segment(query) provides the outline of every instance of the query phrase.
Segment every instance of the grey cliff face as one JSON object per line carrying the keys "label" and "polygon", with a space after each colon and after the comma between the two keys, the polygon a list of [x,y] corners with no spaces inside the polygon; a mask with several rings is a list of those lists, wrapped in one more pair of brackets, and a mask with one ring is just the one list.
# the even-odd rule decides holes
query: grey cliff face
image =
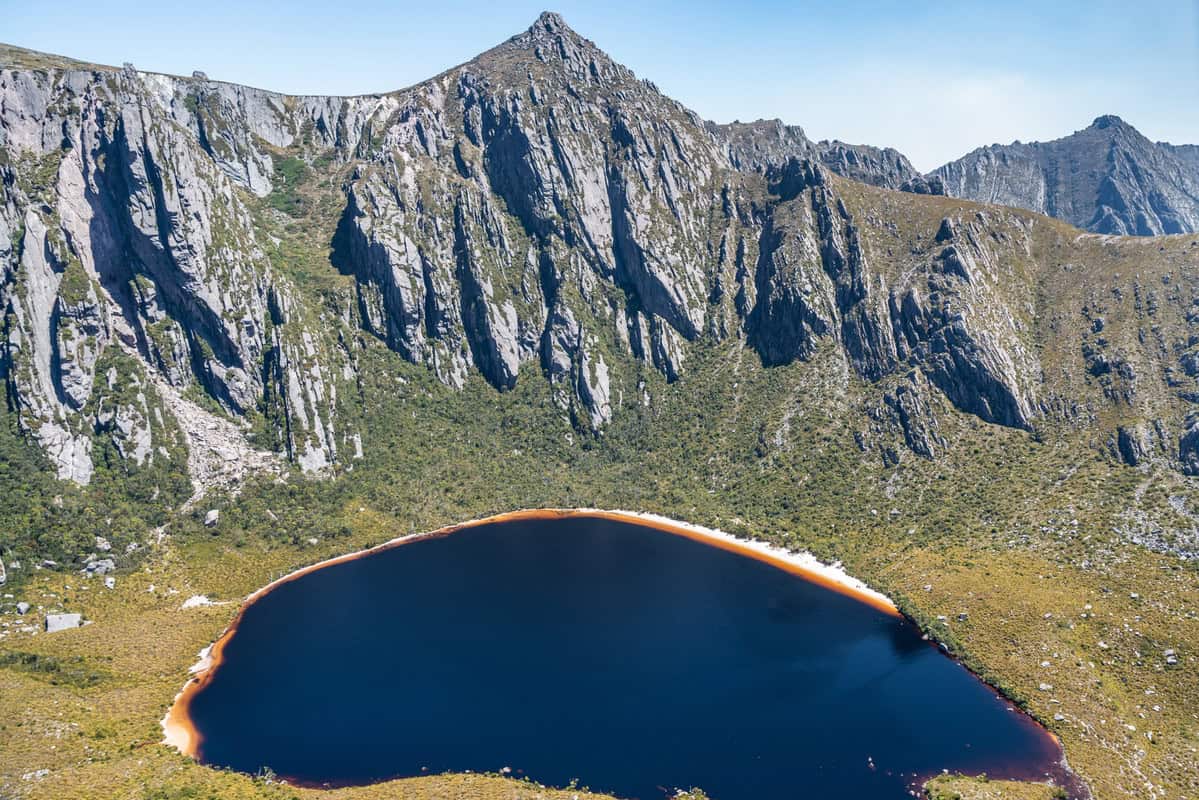
{"label": "grey cliff face", "polygon": [[[233,181],[242,180],[248,190],[263,176],[251,169],[236,174],[211,156],[193,129],[177,122],[191,86],[177,79],[134,72],[39,72],[4,70],[0,72],[0,140],[6,203],[0,208],[5,276],[2,292],[6,333],[2,364],[10,405],[59,466],[59,475],[85,484],[91,477],[93,438],[107,437],[136,464],[166,456],[164,409],[149,409],[144,393],[121,392],[116,401],[102,387],[143,385],[150,370],[180,390],[194,383],[235,416],[254,410],[264,393],[263,362],[280,344],[268,339],[267,293],[275,280]],[[309,409],[309,424],[291,427],[299,452],[315,446],[323,454],[304,465],[331,462],[333,447],[319,443],[328,409]],[[135,351],[138,359],[110,367],[119,374],[101,379],[96,370],[122,348]],[[310,376],[292,374],[289,380],[303,385]]]}
{"label": "grey cliff face", "polygon": [[397,97],[380,150],[361,160],[347,186],[347,206],[338,235],[339,267],[356,278],[358,307],[365,327],[410,361],[427,364],[447,385],[462,386],[472,368],[500,390],[511,389],[523,364],[534,363],[558,389],[558,402],[590,427],[599,428],[611,417],[610,373],[599,342],[602,337],[677,378],[682,356],[676,340],[696,339],[708,324],[707,221],[715,180],[729,166],[699,120],[575,34],[556,15],[545,15],[527,32],[431,82]]}
{"label": "grey cliff face", "polygon": [[739,170],[762,172],[782,167],[790,158],[815,160],[836,174],[864,183],[885,188],[923,193],[942,193],[928,189],[929,185],[903,154],[892,148],[879,148],[866,145],[853,145],[835,140],[814,142],[808,138],[801,127],[787,125],[776,119],[745,123],[737,122],[726,124],[708,123],[708,128],[726,147],[730,163]]}
{"label": "grey cliff face", "polygon": [[[279,469],[275,457],[246,444],[247,428],[304,470],[319,473],[363,454],[355,401],[363,348],[384,347],[457,390],[480,378],[502,393],[540,372],[561,412],[578,430],[597,435],[627,406],[645,403],[686,374],[696,343],[745,342],[766,366],[833,364],[838,391],[860,399],[862,446],[894,464],[902,449],[932,459],[950,446],[943,415],[957,413],[1028,431],[1048,419],[1152,402],[1161,429],[1112,428],[1112,453],[1134,465],[1154,456],[1199,471],[1199,441],[1182,396],[1137,391],[1154,371],[1110,346],[1111,337],[1046,337],[1038,317],[1049,264],[1098,258],[1098,243],[1085,239],[1047,244],[1046,223],[1030,214],[914,195],[990,187],[991,200],[1019,205],[1027,195],[1053,214],[1067,208],[1033,156],[993,155],[1016,180],[987,169],[923,177],[896,151],[808,140],[801,129],[772,122],[719,126],[704,122],[572,31],[557,15],[543,14],[530,29],[469,62],[400,93],[354,97],[293,97],[212,81],[110,69],[0,70],[0,258],[4,320],[1,367],[10,409],[69,479],[88,482],[96,448],[111,446],[132,468],[184,457],[196,482],[236,480],[222,460]],[[332,180],[328,275],[338,287],[319,296],[279,265],[263,202],[288,184],[284,156],[303,166],[325,164]],[[1048,386],[1046,352],[1054,365],[1081,359],[1087,366]],[[1159,203],[1151,227],[1185,219]],[[1199,163],[1199,154],[1179,148],[1178,160]],[[1099,307],[1072,297],[1069,309]]]}
{"label": "grey cliff face", "polygon": [[1059,218],[1096,233],[1145,236],[1199,231],[1199,166],[1194,145],[1177,146],[1151,142],[1117,116],[1102,116],[1086,129],[1052,142],[993,146],[979,149],[934,171],[930,177],[940,178],[948,195],[1025,208]]}
{"label": "grey cliff face", "polygon": [[[789,162],[779,174],[779,185],[788,187],[782,196],[797,195],[774,212],[764,231],[759,252],[756,293],[758,300],[748,320],[749,337],[767,364],[810,358],[825,339],[836,341],[859,376],[875,383],[903,368],[927,377],[958,408],[990,422],[1027,429],[1034,415],[1034,389],[1039,367],[1015,334],[1019,327],[999,295],[1011,268],[993,245],[994,223],[981,214],[970,220],[943,219],[929,260],[892,287],[870,267],[856,222],[820,168],[809,162]],[[914,400],[904,405],[898,398],[913,388],[903,389],[887,403],[905,416],[922,404]],[[932,452],[932,445],[924,441],[911,449]],[[1026,235],[1019,222],[1012,222],[1016,236]]]}

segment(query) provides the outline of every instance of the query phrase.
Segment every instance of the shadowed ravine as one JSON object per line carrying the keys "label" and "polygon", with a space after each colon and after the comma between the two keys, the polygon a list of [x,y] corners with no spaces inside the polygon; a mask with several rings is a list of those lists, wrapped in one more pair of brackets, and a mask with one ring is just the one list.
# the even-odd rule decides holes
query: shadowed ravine
{"label": "shadowed ravine", "polygon": [[359,784],[429,772],[508,769],[549,785],[573,781],[625,797],[655,798],[676,787],[700,787],[720,799],[805,796],[906,797],[909,789],[941,769],[1024,779],[1052,778],[1076,791],[1055,738],[932,645],[884,599],[761,550],[681,525],[606,512],[520,512],[367,551],[290,575],[255,595],[213,649],[209,668],[185,688],[166,722],[168,740],[208,764],[254,773],[266,767],[296,783],[319,785]]}

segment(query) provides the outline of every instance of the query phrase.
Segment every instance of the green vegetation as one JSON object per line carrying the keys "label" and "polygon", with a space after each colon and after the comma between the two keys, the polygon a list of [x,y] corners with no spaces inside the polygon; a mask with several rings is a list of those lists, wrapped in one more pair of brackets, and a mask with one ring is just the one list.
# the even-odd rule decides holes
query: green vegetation
{"label": "green vegetation", "polygon": [[91,287],[91,280],[77,258],[73,258],[68,261],[62,276],[59,288],[59,296],[62,302],[68,305],[75,305],[85,302]]}
{"label": "green vegetation", "polygon": [[[96,553],[96,536],[107,539],[116,555],[130,566],[138,563],[149,530],[167,521],[174,510],[191,494],[191,484],[186,472],[186,452],[175,424],[168,416],[161,423],[153,422],[167,455],[158,453],[141,468],[120,457],[110,436],[97,431],[92,440],[95,471],[87,488],[56,479],[43,453],[16,424],[15,415],[0,415],[0,510],[0,557],[8,567],[8,589],[18,588],[35,574],[45,559],[55,563],[58,569],[79,569],[88,555]],[[115,369],[116,383],[96,391],[84,412],[90,417],[117,404],[134,404],[139,393],[152,400],[156,397],[152,387],[135,378],[138,368],[132,359],[114,348],[107,348],[98,364],[97,374],[102,376]]]}
{"label": "green vegetation", "polygon": [[53,685],[65,685],[83,688],[94,686],[106,677],[106,671],[89,667],[86,660],[79,656],[64,658],[17,651],[0,652],[0,667],[18,671],[41,677]]}
{"label": "green vegetation", "polygon": [[122,523],[133,531],[156,527],[168,521],[173,509],[177,509],[193,492],[187,469],[187,453],[183,437],[175,420],[166,414],[159,421],[150,410],[159,405],[158,392],[143,375],[141,365],[127,354],[114,348],[106,348],[97,364],[97,375],[113,376],[114,381],[95,392],[84,412],[95,418],[106,418],[114,414],[120,406],[136,409],[153,431],[155,444],[162,449],[149,454],[141,465],[121,456],[105,425],[97,425],[93,440],[92,459],[95,467],[88,493],[92,498],[125,510]]}
{"label": "green vegetation", "polygon": [[931,780],[926,784],[925,793],[928,800],[1064,800],[1067,795],[1061,788],[1045,784],[992,780],[988,780],[985,776],[973,777],[958,775],[942,775]]}
{"label": "green vegetation", "polygon": [[[75,563],[79,555],[94,547],[94,536],[90,531],[99,529],[100,515],[82,491],[72,485],[58,482],[53,475],[43,453],[17,430],[12,415],[5,415],[0,422],[0,491],[5,501],[0,504],[0,556],[9,567],[8,576],[10,584],[19,584],[43,558],[63,564]],[[13,561],[21,565],[19,569],[12,568]]]}
{"label": "green vegetation", "polygon": [[301,160],[293,156],[274,158],[273,190],[267,199],[271,208],[294,217],[300,217],[305,212],[305,199],[300,192],[300,187],[310,175],[310,168]]}
{"label": "green vegetation", "polygon": [[[255,229],[270,234],[259,238],[273,243],[268,252],[273,267],[289,278],[299,289],[315,292],[318,298],[335,309],[351,283],[333,267],[330,261],[331,247],[337,223],[344,206],[338,189],[344,176],[344,166],[334,162],[328,154],[313,159],[310,166],[295,156],[275,154],[274,192],[253,204]],[[283,212],[281,216],[270,211]]]}

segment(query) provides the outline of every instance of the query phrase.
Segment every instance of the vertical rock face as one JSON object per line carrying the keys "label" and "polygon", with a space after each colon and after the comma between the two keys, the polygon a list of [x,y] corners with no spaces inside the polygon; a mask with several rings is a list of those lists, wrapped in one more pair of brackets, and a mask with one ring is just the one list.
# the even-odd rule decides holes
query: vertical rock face
{"label": "vertical rock face", "polygon": [[[769,365],[810,358],[824,339],[838,343],[861,378],[878,382],[904,364],[921,370],[960,410],[1006,426],[1028,428],[1034,413],[1033,387],[1039,380],[1039,366],[1017,336],[1018,325],[998,293],[1006,276],[998,254],[988,240],[988,223],[982,216],[965,223],[944,219],[936,238],[942,247],[923,269],[905,274],[905,284],[891,287],[869,267],[857,224],[818,166],[792,161],[777,173],[776,184],[791,201],[776,208],[763,230],[760,246],[755,306],[749,317],[749,338]],[[912,449],[931,452],[931,447],[923,444]],[[904,405],[894,399],[888,404],[899,409]]]}
{"label": "vertical rock face", "polygon": [[1117,116],[1099,116],[1088,128],[1052,142],[983,147],[934,171],[931,176],[942,180],[946,194],[992,203],[1022,207],[1062,219],[1081,228],[1104,234],[1152,235],[1199,232],[1199,170],[1194,147],[1151,142]]}
{"label": "vertical rock face", "polygon": [[[142,465],[169,442],[154,442],[152,418],[163,419],[164,409],[148,407],[145,393],[105,394],[105,387],[140,383],[146,370],[157,372],[177,389],[196,384],[234,415],[254,413],[265,391],[263,365],[273,343],[268,340],[266,298],[274,277],[255,237],[254,225],[224,166],[208,153],[193,131],[175,120],[183,87],[176,80],[132,71],[40,73],[4,69],[0,74],[0,139],[5,195],[0,217],[3,239],[4,374],[10,406],[58,464],[60,476],[86,484],[92,473],[91,453],[95,437],[108,438],[132,464]],[[117,342],[140,356],[111,366],[119,374],[98,380],[97,367]],[[261,175],[253,170],[236,174],[251,189]]]}
{"label": "vertical rock face", "polygon": [[569,29],[557,15],[546,14],[527,31],[469,63],[399,96],[383,130],[383,147],[365,157],[347,185],[348,203],[339,233],[339,267],[355,277],[363,325],[412,362],[428,364],[445,383],[461,387],[472,368],[500,390],[511,388],[523,363],[534,361],[560,390],[563,406],[580,406],[579,419],[597,428],[610,418],[609,369],[598,349],[601,337],[616,345],[616,313],[642,321],[650,334],[634,354],[676,378],[681,359],[675,339],[693,340],[705,329],[711,260],[708,221],[716,179],[729,168],[718,146],[693,114],[666,98]]}
{"label": "vertical rock face", "polygon": [[775,365],[812,357],[821,338],[832,334],[838,313],[832,276],[839,266],[835,240],[831,234],[822,242],[816,216],[824,210],[824,195],[819,192],[824,176],[810,161],[791,161],[785,165],[778,182],[786,185],[786,195],[794,195],[794,199],[774,212],[764,225],[759,244],[755,288],[756,301],[749,316],[749,337],[766,364]]}

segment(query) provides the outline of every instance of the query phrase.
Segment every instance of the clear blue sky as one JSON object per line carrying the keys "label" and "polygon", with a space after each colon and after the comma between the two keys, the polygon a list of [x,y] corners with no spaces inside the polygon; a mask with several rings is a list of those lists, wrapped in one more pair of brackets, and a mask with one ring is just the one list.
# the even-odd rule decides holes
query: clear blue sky
{"label": "clear blue sky", "polygon": [[[898,147],[920,168],[927,170],[983,144],[1056,138],[1083,127],[1101,113],[1117,113],[1154,140],[1199,144],[1199,0],[944,2],[837,2],[635,0],[583,3],[563,1],[552,4],[575,30],[706,118],[723,121],[778,117],[801,126],[813,137]],[[0,41],[102,63],[132,62],[141,69],[186,74],[201,68],[211,77],[290,92],[346,94],[388,90],[412,84],[465,60],[527,27],[549,2],[485,2],[461,0],[416,3],[210,0],[201,3],[141,2],[134,0],[0,0]]]}

